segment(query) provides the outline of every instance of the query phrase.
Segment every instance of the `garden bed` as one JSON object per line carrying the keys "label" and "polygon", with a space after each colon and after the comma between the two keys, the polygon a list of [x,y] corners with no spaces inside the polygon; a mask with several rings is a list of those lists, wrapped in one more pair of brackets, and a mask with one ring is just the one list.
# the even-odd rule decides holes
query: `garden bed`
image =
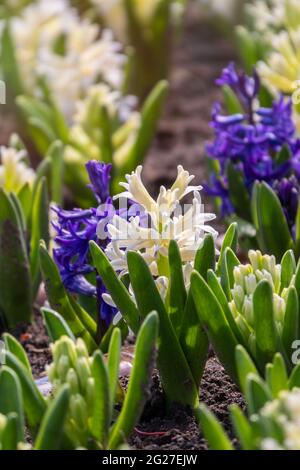
{"label": "garden bed", "polygon": [[[199,24],[199,19],[194,17],[192,8],[188,13],[183,34],[174,52],[172,60],[171,87],[162,119],[154,142],[145,163],[145,180],[152,194],[157,194],[161,184],[168,186],[174,179],[177,165],[181,164],[195,174],[198,184],[207,180],[205,161],[205,143],[213,136],[209,125],[212,104],[221,96],[214,82],[223,68],[234,55],[234,51],[230,42],[206,23]],[[198,450],[207,449],[207,445],[191,413],[180,405],[175,404],[166,412],[158,377],[154,375],[151,389],[151,395],[141,419],[130,440],[132,448],[150,450]],[[228,408],[232,404],[245,405],[242,396],[227,375],[217,359],[211,354],[206,366],[201,385],[200,396],[202,401],[210,407],[232,437]],[[49,341],[42,318],[36,308],[33,324],[19,332],[18,336],[28,355],[35,379],[45,377],[45,366],[51,362]],[[206,211],[212,210],[212,203],[204,196]],[[219,220],[217,224],[219,231],[223,230],[223,225]]]}

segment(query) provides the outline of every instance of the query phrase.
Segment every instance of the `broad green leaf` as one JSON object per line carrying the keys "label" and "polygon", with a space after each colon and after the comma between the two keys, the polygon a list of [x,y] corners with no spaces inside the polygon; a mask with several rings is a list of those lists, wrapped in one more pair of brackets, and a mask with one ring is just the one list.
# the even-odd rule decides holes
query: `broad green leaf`
{"label": "broad green leaf", "polygon": [[94,265],[113,300],[134,333],[138,333],[140,320],[139,317],[139,313],[136,306],[123,283],[121,282],[106,256],[99,246],[95,242],[90,242],[90,249]]}
{"label": "broad green leaf", "polygon": [[10,413],[16,413],[18,418],[17,425],[17,442],[24,442],[24,423],[23,402],[21,385],[16,373],[11,369],[3,365],[0,371],[0,413],[4,415],[8,415]]}
{"label": "broad green leaf", "polygon": [[110,436],[108,449],[113,450],[117,449],[128,438],[139,418],[142,412],[146,400],[148,396],[148,388],[150,381],[155,359],[155,352],[159,325],[157,313],[153,312],[148,315],[141,327],[137,339],[133,366],[127,391],[122,409]]}
{"label": "broad green leaf", "polygon": [[92,366],[92,373],[95,385],[95,392],[91,422],[91,430],[92,434],[101,444],[104,450],[107,446],[109,437],[109,429],[112,416],[111,414],[112,408],[111,402],[109,378],[107,369],[101,351],[97,350],[94,355]]}
{"label": "broad green leaf", "polygon": [[9,350],[5,352],[6,365],[14,371],[18,377],[22,388],[22,392],[24,404],[24,408],[27,420],[30,428],[34,430],[39,426],[42,418],[46,410],[46,402],[32,378],[25,367]]}
{"label": "broad green leaf", "polygon": [[169,260],[170,280],[169,307],[169,314],[171,322],[175,331],[178,337],[182,323],[184,315],[184,310],[187,296],[185,286],[182,267],[182,262],[180,252],[177,243],[172,239],[169,246]]}
{"label": "broad green leaf", "polygon": [[[17,451],[19,442],[21,442],[19,439],[19,416],[13,412],[6,415],[7,422],[4,430],[2,433],[0,440],[0,444],[1,450],[8,451]],[[24,438],[22,441],[24,442]]]}
{"label": "broad green leaf", "polygon": [[195,385],[192,374],[175,332],[173,328],[162,299],[156,286],[148,266],[142,256],[134,252],[129,252],[127,258],[129,272],[131,284],[141,316],[144,318],[152,311],[156,311],[159,316],[159,339],[158,366],[160,371],[163,387],[169,400],[172,401],[186,404],[194,407],[198,401],[198,391]]}
{"label": "broad green leaf", "polygon": [[244,177],[241,171],[237,170],[232,163],[229,163],[227,167],[227,174],[229,190],[230,199],[235,209],[236,214],[243,219],[251,222],[250,199],[249,194],[247,189],[245,185]]}
{"label": "broad green leaf", "polygon": [[74,311],[70,302],[67,294],[62,283],[58,269],[55,263],[50,256],[43,242],[40,243],[40,256],[41,268],[48,300],[52,309],[58,312],[64,318],[72,332],[76,338],[81,337],[84,341],[90,353],[92,353],[97,347],[97,345],[92,337],[81,322]]}
{"label": "broad green leaf", "polygon": [[215,249],[215,245],[214,240],[211,234],[207,234],[204,238],[202,246],[198,250],[195,259],[194,268],[206,281],[207,277],[207,273],[209,269],[215,270],[215,256],[216,258]]}
{"label": "broad green leaf", "polygon": [[199,387],[206,361],[209,347],[208,338],[200,323],[191,290],[189,290],[187,301],[185,307],[184,316],[179,339],[180,339],[180,344],[193,375],[196,386]]}
{"label": "broad green leaf", "polygon": [[289,389],[291,390],[295,387],[300,388],[300,363],[298,363],[294,368],[289,379]]}
{"label": "broad green leaf", "polygon": [[202,325],[207,333],[215,352],[231,377],[236,381],[238,378],[234,359],[235,355],[235,349],[238,343],[228,323],[223,310],[219,302],[211,289],[202,277],[198,273],[194,271],[191,277],[191,288],[196,308]]}
{"label": "broad green leaf", "polygon": [[235,351],[235,358],[238,374],[240,388],[244,395],[246,391],[247,378],[250,373],[259,376],[259,373],[253,361],[248,353],[244,347],[238,344]]}
{"label": "broad green leaf", "polygon": [[31,320],[32,310],[32,290],[30,276],[29,265],[27,253],[25,239],[18,222],[18,217],[13,205],[4,191],[0,189],[0,315],[4,315],[6,321],[9,327],[14,328],[19,322],[27,322]]}
{"label": "broad green leaf", "polygon": [[232,223],[227,230],[224,237],[217,266],[216,271],[217,275],[220,275],[221,265],[222,267],[222,261],[226,248],[229,247],[235,252],[237,248],[237,225],[236,223]]}
{"label": "broad green leaf", "polygon": [[240,344],[245,346],[245,342],[240,330],[234,318],[230,308],[228,302],[227,298],[215,273],[213,270],[209,270],[207,277],[207,282],[210,288],[213,292],[215,296],[220,304],[225,316],[228,323],[234,335]]}
{"label": "broad green leaf", "polygon": [[63,439],[64,431],[64,425],[67,415],[69,407],[70,392],[68,385],[64,385],[50,404],[44,415],[35,443],[34,450],[60,450],[60,446]]}
{"label": "broad green leaf", "polygon": [[250,416],[254,414],[259,412],[260,410],[268,401],[272,400],[272,396],[267,386],[259,376],[253,374],[249,374],[247,378],[246,391],[245,395],[247,403]]}
{"label": "broad green leaf", "polygon": [[107,367],[108,369],[109,383],[111,402],[112,412],[115,403],[116,393],[118,388],[119,370],[120,366],[121,350],[121,332],[117,327],[113,331],[109,346],[108,355]]}
{"label": "broad green leaf", "polygon": [[120,174],[123,175],[132,171],[140,164],[146,153],[153,139],[159,119],[169,86],[166,81],[161,81],[156,86],[145,102],[141,114],[141,126],[138,132],[136,142],[126,163],[122,169],[120,169]]}
{"label": "broad green leaf", "polygon": [[289,287],[290,283],[291,283],[292,277],[295,274],[296,270],[296,262],[294,254],[292,250],[288,250],[283,256],[281,262],[281,290],[284,288]]}
{"label": "broad green leaf", "polygon": [[222,426],[211,411],[204,404],[200,404],[200,418],[202,430],[204,435],[210,446],[211,450],[233,450],[233,447]]}
{"label": "broad green leaf", "polygon": [[34,196],[32,211],[31,236],[30,245],[30,263],[34,297],[38,290],[41,280],[39,253],[39,248],[40,240],[43,239],[48,247],[49,239],[49,214],[48,216],[49,208],[47,186],[46,180],[42,179]]}
{"label": "broad green leaf", "polygon": [[13,355],[15,355],[24,366],[27,370],[29,375],[32,376],[31,367],[31,366],[25,351],[21,344],[11,335],[8,333],[4,333],[3,337],[5,344],[6,349],[10,351]]}
{"label": "broad green leaf", "polygon": [[16,51],[11,32],[9,23],[7,22],[2,30],[1,38],[0,51],[0,60],[3,76],[5,83],[9,84],[10,89],[15,97],[23,92],[23,86],[17,61],[15,51]]}
{"label": "broad green leaf", "polygon": [[257,223],[256,227],[259,234],[259,240],[262,244],[261,249],[265,252],[274,254],[277,260],[280,260],[285,252],[289,249],[293,247],[293,243],[286,219],[279,200],[276,194],[265,182],[257,184],[256,201]]}
{"label": "broad green leaf", "polygon": [[43,307],[41,310],[50,340],[53,343],[60,339],[62,336],[66,336],[70,338],[75,342],[75,337],[72,332],[64,318],[58,313],[51,309]]}
{"label": "broad green leaf", "polygon": [[232,405],[230,408],[230,412],[231,418],[235,431],[240,443],[243,450],[254,450],[253,442],[253,438],[251,425],[245,416],[242,410],[236,405]]}
{"label": "broad green leaf", "polygon": [[293,342],[299,338],[299,304],[297,292],[294,286],[291,286],[288,290],[284,319],[282,335],[282,341],[285,352],[289,362],[293,352],[292,345],[293,347]]}
{"label": "broad green leaf", "polygon": [[51,198],[52,202],[57,203],[55,204],[61,205],[63,201],[63,192],[64,170],[64,147],[61,141],[55,141],[51,146],[47,154],[51,161]]}
{"label": "broad green leaf", "polygon": [[281,354],[277,353],[275,356],[272,364],[268,364],[266,368],[266,381],[268,385],[274,399],[278,397],[279,393],[284,390],[288,390],[288,377],[286,368],[284,360]]}
{"label": "broad green leaf", "polygon": [[263,368],[265,364],[272,361],[274,356],[278,349],[278,336],[275,324],[273,305],[273,299],[272,288],[267,280],[260,281],[255,290],[253,296],[253,304],[255,331],[257,360],[259,365]]}

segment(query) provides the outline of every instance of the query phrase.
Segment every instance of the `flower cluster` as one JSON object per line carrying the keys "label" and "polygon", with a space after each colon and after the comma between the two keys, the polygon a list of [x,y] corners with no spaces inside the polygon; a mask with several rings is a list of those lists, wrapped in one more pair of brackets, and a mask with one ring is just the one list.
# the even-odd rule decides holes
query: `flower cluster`
{"label": "flower cluster", "polygon": [[[297,182],[300,176],[298,164],[299,156],[299,142],[296,138],[296,131],[292,116],[292,102],[282,96],[277,100],[275,100],[270,108],[261,107],[259,102],[260,80],[256,70],[251,77],[237,72],[234,64],[230,64],[223,72],[221,78],[217,81],[217,85],[230,87],[240,102],[240,113],[224,116],[221,111],[221,106],[218,102],[214,107],[212,125],[215,135],[214,141],[207,146],[208,156],[219,162],[219,174],[212,174],[211,183],[207,190],[210,195],[222,198],[222,215],[227,216],[236,211],[229,191],[228,174],[228,165],[232,166],[236,172],[242,175],[244,185],[250,196],[255,181],[265,181],[278,192],[283,203],[288,220],[292,227],[296,219],[290,220],[294,213],[294,194],[298,189]],[[287,184],[286,178],[295,173],[295,178]],[[287,157],[283,158],[278,156],[286,149]]]}
{"label": "flower cluster", "polygon": [[53,226],[56,232],[55,243],[56,246],[53,251],[53,256],[59,268],[62,280],[67,290],[74,293],[96,298],[100,301],[100,317],[109,323],[114,315],[115,311],[101,302],[101,297],[98,293],[104,293],[104,288],[98,276],[95,280],[95,275],[88,279],[87,277],[94,274],[94,268],[90,262],[89,249],[89,244],[91,240],[97,241],[104,249],[107,239],[98,240],[97,231],[101,227],[105,231],[108,222],[115,212],[109,190],[111,165],[107,165],[96,161],[90,161],[86,166],[91,183],[90,187],[94,194],[98,204],[98,208],[91,208],[86,210],[78,209],[68,211],[55,207],[53,209],[56,215],[57,221],[53,222]]}
{"label": "flower cluster", "polygon": [[[265,437],[261,442],[261,450],[300,450],[300,389],[296,388],[293,391],[281,391],[278,399],[267,403],[261,410],[259,415],[261,419],[265,423],[264,427],[268,426],[268,431],[267,435],[271,437]],[[280,433],[278,432],[280,428]]]}
{"label": "flower cluster", "polygon": [[250,264],[236,266],[233,271],[234,284],[231,290],[233,300],[228,304],[236,321],[251,344],[251,336],[254,326],[253,294],[258,284],[261,280],[267,280],[271,285],[273,293],[273,303],[275,319],[278,323],[279,329],[283,329],[279,326],[283,323],[286,307],[286,303],[287,289],[281,290],[281,265],[276,263],[275,256],[263,255],[258,251],[251,250],[248,255],[250,260]]}
{"label": "flower cluster", "polygon": [[[194,186],[190,184],[194,177],[184,170],[182,166],[178,166],[178,172],[176,180],[169,190],[162,186],[156,201],[151,197],[144,185],[141,178],[142,167],[139,166],[136,171],[126,177],[128,183],[121,183],[126,191],[119,194],[116,198],[124,198],[133,202],[143,209],[142,215],[137,215],[127,221],[116,214],[108,225],[108,230],[111,241],[106,249],[106,253],[116,271],[127,272],[127,253],[132,250],[140,252],[149,266],[153,276],[163,276],[167,275],[166,266],[170,240],[177,241],[185,268],[189,271],[197,251],[202,242],[205,233],[210,233],[216,238],[218,233],[206,223],[215,219],[215,214],[204,213],[200,195],[201,186]],[[193,192],[193,200],[186,211],[182,210],[181,202],[183,198]]]}
{"label": "flower cluster", "polygon": [[20,16],[11,20],[12,35],[16,48],[16,54],[22,78],[29,91],[37,88],[39,78],[46,79],[51,92],[66,116],[70,120],[74,112],[74,105],[87,91],[90,87],[101,79],[113,88],[119,89],[123,82],[123,70],[126,58],[123,54],[121,45],[114,41],[110,31],[103,31],[99,39],[100,33],[98,26],[85,19],[81,19],[76,10],[72,8],[67,0],[55,0],[49,3],[45,0],[39,0],[23,10]]}
{"label": "flower cluster", "polygon": [[271,0],[267,2],[262,2],[258,0],[247,6],[247,10],[250,20],[252,32],[252,40],[263,43],[263,59],[257,66],[265,85],[275,94],[279,91],[290,94],[295,91],[295,83],[299,78],[299,70],[300,64],[298,54],[300,35],[300,6],[298,0]]}

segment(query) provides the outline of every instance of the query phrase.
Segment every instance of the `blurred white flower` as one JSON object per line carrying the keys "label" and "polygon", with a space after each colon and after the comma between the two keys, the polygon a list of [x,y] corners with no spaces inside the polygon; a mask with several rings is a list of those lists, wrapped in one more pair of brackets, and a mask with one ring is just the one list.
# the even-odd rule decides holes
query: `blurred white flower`
{"label": "blurred white flower", "polygon": [[260,447],[264,450],[300,450],[300,388],[295,388],[291,391],[282,391],[280,394],[278,399],[268,403],[262,408],[260,414],[264,420],[265,425],[270,420],[270,426],[278,426],[282,434],[282,439],[279,441],[274,438],[263,439]]}
{"label": "blurred white flower", "polygon": [[[111,241],[106,250],[107,255],[116,271],[123,273],[127,272],[127,251],[139,251],[149,266],[151,271],[154,276],[166,275],[166,265],[170,240],[177,240],[184,266],[193,263],[195,255],[202,242],[205,232],[211,233],[216,239],[217,233],[212,227],[204,224],[216,218],[214,214],[206,214],[203,210],[200,194],[201,186],[189,186],[194,177],[178,165],[178,174],[176,180],[171,188],[167,190],[164,186],[161,187],[159,195],[156,201],[150,196],[141,179],[142,166],[140,166],[132,174],[126,176],[127,182],[121,185],[127,190],[115,198],[125,198],[139,205],[145,213],[131,217],[129,221],[115,214],[112,223],[108,225],[108,230]],[[194,193],[193,203],[181,207],[181,200],[190,193]],[[148,220],[145,227],[145,215]],[[144,220],[141,224],[141,215]],[[187,270],[190,271],[190,265]]]}
{"label": "blurred white flower", "polygon": [[70,121],[75,110],[75,102],[85,96],[89,87],[100,81],[108,84],[113,88],[119,89],[122,85],[124,77],[124,66],[126,58],[122,51],[122,46],[114,40],[111,31],[105,30],[100,34],[99,27],[88,20],[80,18],[76,9],[72,8],[67,0],[38,0],[38,1],[24,9],[19,17],[13,18],[11,24],[13,37],[16,47],[17,59],[20,66],[21,76],[29,90],[35,89],[37,79],[41,76],[46,79],[55,98],[66,117]]}
{"label": "blurred white flower", "polygon": [[0,147],[0,187],[4,189],[5,191],[18,193],[21,188],[26,184],[32,186],[35,178],[35,174],[33,170],[29,168],[25,161],[27,155],[24,150],[17,150],[11,147]]}

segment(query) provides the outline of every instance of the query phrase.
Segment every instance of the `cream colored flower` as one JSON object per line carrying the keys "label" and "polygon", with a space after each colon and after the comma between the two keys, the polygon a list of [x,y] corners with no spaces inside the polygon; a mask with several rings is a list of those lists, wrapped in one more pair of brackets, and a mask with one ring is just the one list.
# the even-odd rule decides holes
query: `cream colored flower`
{"label": "cream colored flower", "polygon": [[125,58],[121,45],[114,40],[111,31],[105,31],[101,33],[97,25],[80,17],[76,9],[72,8],[68,0],[39,0],[23,10],[20,16],[12,19],[11,24],[13,38],[16,48],[16,54],[23,81],[29,90],[34,92],[38,89],[36,85],[37,79],[41,76],[45,77],[55,98],[70,122],[75,110],[75,102],[83,98],[90,86],[101,81],[106,83],[115,88],[120,88],[123,83]]}
{"label": "cream colored flower", "polygon": [[[136,103],[135,97],[131,96],[127,96],[123,97],[119,91],[113,90],[106,84],[100,84],[94,86],[89,89],[86,97],[82,100],[77,102],[75,112],[73,119],[73,125],[70,132],[70,140],[73,145],[67,147],[65,155],[66,161],[74,163],[78,162],[82,164],[82,155],[86,155],[86,160],[94,159],[102,161],[103,157],[100,144],[102,136],[102,130],[100,122],[100,113],[103,106],[107,111],[112,124],[113,163],[117,167],[122,166],[136,141],[137,134],[141,123],[141,118],[140,114],[134,110]],[[78,149],[84,149],[80,152]]]}
{"label": "cream colored flower", "polygon": [[5,191],[18,193],[21,188],[26,184],[32,186],[35,178],[35,173],[24,161],[27,156],[25,151],[22,150],[18,151],[14,148],[0,147],[0,187],[4,189]]}
{"label": "cream colored flower", "polygon": [[275,422],[280,429],[283,435],[282,443],[273,438],[262,439],[261,448],[264,450],[300,450],[300,388],[296,388],[291,391],[282,391],[280,394],[278,399],[268,403],[264,406],[260,413],[266,423],[269,419],[273,423]]}
{"label": "cream colored flower", "polygon": [[[129,221],[117,215],[113,218],[112,223],[108,225],[108,230],[111,241],[106,250],[107,255],[116,271],[123,273],[127,272],[127,251],[139,251],[149,266],[151,271],[154,276],[166,275],[168,250],[170,240],[176,240],[179,247],[184,265],[190,265],[194,261],[195,254],[203,241],[203,237],[206,232],[210,233],[216,238],[218,233],[211,227],[205,224],[215,218],[215,214],[207,214],[203,212],[200,194],[201,186],[191,186],[190,184],[194,177],[184,170],[182,166],[178,166],[178,175],[172,187],[168,190],[162,186],[157,201],[152,198],[145,187],[141,179],[142,166],[140,166],[132,174],[126,176],[127,182],[122,184],[126,191],[120,194],[115,198],[125,198],[138,204],[145,212],[139,215],[133,216]],[[190,193],[194,193],[193,202],[186,207],[181,207],[181,200]],[[144,222],[147,217],[146,227]]]}

